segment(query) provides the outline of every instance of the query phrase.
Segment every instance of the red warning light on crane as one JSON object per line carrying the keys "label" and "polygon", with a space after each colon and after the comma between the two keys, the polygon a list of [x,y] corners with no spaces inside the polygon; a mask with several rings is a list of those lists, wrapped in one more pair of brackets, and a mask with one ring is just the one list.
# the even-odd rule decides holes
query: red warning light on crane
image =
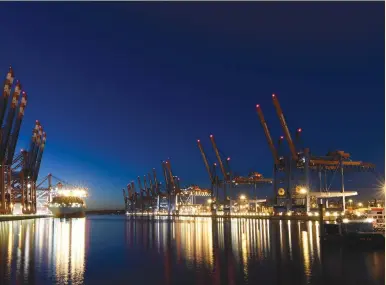
{"label": "red warning light on crane", "polygon": [[302,129],[300,128],[299,127],[297,131],[299,132],[302,132]]}

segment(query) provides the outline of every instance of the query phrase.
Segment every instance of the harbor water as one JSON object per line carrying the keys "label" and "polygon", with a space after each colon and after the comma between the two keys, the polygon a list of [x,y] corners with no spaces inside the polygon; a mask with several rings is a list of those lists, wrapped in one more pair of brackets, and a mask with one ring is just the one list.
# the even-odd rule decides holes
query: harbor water
{"label": "harbor water", "polygon": [[64,219],[46,218],[18,221],[0,222],[0,276],[1,284],[35,284],[39,285],[54,284],[191,284],[237,285],[242,284],[357,284],[376,285],[385,284],[385,250],[364,250],[322,246],[319,240],[319,223],[314,221],[276,221],[253,219],[230,219],[192,218],[182,217],[171,220],[167,218],[132,218],[124,216],[95,215],[76,219]]}

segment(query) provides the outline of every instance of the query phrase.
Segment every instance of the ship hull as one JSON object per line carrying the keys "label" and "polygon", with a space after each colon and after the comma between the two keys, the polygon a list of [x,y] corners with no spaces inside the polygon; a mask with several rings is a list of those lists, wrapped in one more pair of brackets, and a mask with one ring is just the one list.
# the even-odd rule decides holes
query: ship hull
{"label": "ship hull", "polygon": [[85,215],[85,208],[83,207],[72,207],[68,206],[60,207],[55,207],[49,206],[48,208],[52,213],[55,217],[62,218],[80,217],[84,217]]}

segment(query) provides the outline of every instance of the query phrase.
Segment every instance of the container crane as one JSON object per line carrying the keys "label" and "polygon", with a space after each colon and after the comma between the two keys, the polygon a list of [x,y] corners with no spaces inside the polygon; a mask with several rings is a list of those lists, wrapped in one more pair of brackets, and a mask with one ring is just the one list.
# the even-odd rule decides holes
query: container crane
{"label": "container crane", "polygon": [[[274,171],[274,188],[276,197],[282,196],[286,195],[287,201],[287,209],[292,206],[292,201],[305,199],[305,204],[300,206],[305,206],[307,213],[310,208],[310,193],[312,193],[310,187],[310,171],[317,171],[319,176],[319,192],[322,193],[322,184],[321,171],[333,171],[334,173],[340,168],[342,189],[340,194],[335,197],[342,197],[343,212],[345,209],[345,202],[343,169],[372,170],[376,167],[373,164],[360,161],[352,161],[349,159],[350,155],[340,151],[331,152],[322,157],[311,155],[309,148],[303,148],[301,140],[302,128],[296,129],[296,145],[294,144],[279,102],[277,96],[273,93],[272,98],[275,109],[280,121],[281,125],[283,131],[290,150],[290,157],[278,157],[275,151],[271,138],[259,105],[257,105],[257,110],[272,153],[274,157],[274,164],[277,165],[278,159],[280,167]],[[282,183],[278,176],[279,172],[285,174],[285,179],[287,186],[287,192],[282,188],[277,189],[277,183]],[[294,179],[294,173],[299,168],[301,172],[294,187],[291,186]],[[298,192],[302,187],[306,189],[306,194]],[[296,193],[291,194],[296,187]],[[279,145],[281,145],[281,139]],[[319,196],[322,197],[321,193]]]}

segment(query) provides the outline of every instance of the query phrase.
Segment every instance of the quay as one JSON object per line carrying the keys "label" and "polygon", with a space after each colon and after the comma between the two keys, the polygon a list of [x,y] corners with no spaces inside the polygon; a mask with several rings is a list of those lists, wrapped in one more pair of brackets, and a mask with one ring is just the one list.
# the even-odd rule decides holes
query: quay
{"label": "quay", "polygon": [[[320,217],[316,215],[311,216],[305,215],[300,216],[292,215],[291,216],[285,215],[280,216],[274,215],[270,215],[266,213],[251,213],[239,214],[223,215],[219,214],[215,215],[207,214],[194,214],[196,215],[188,214],[179,214],[155,213],[126,213],[126,216],[136,218],[141,218],[148,217],[146,218],[155,217],[166,217],[177,218],[181,217],[196,218],[222,218],[235,219],[233,218],[240,219],[259,219],[278,220],[282,220],[305,221],[321,221]],[[330,222],[334,222],[337,217],[335,216],[325,216],[322,221]]]}
{"label": "quay", "polygon": [[10,221],[14,221],[21,220],[30,219],[45,218],[52,217],[52,215],[44,214],[25,214],[23,215],[0,215],[0,222]]}

